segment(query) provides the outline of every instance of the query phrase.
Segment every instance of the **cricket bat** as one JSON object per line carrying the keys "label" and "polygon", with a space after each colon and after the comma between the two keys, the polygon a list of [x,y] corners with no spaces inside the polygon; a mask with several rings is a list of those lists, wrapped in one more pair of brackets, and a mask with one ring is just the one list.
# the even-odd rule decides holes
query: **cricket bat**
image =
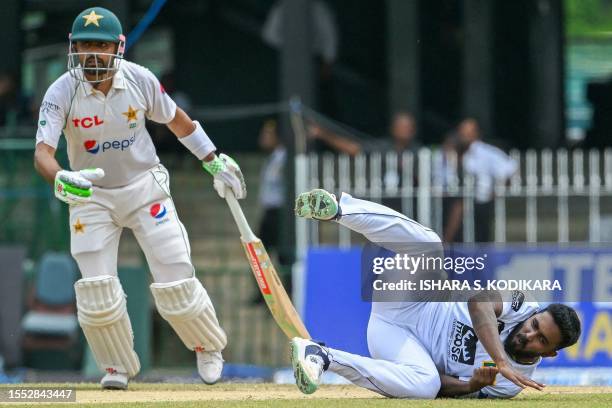
{"label": "cricket bat", "polygon": [[300,317],[294,307],[282,284],[262,242],[252,231],[238,201],[230,189],[226,187],[225,198],[241,235],[241,240],[252,271],[265,301],[273,317],[286,336],[290,339],[297,337],[309,339],[311,338]]}

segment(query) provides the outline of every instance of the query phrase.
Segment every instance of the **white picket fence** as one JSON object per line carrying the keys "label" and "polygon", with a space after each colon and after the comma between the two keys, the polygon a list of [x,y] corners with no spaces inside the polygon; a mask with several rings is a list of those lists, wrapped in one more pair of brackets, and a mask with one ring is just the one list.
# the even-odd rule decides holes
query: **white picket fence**
{"label": "white picket fence", "polygon": [[[513,150],[509,153],[519,164],[519,170],[506,182],[498,182],[495,187],[494,210],[494,242],[519,241],[533,243],[545,241],[564,243],[572,241],[591,242],[610,241],[610,233],[606,213],[612,215],[612,149],[592,150],[543,149],[523,151]],[[358,197],[378,202],[391,198],[401,200],[402,212],[441,233],[443,197],[462,197],[464,210],[463,242],[474,242],[474,178],[467,175],[460,181],[456,171],[457,159],[446,155],[446,163],[455,167],[448,178],[442,177],[438,167],[442,160],[442,151],[423,148],[416,153],[406,152],[400,155],[395,152],[362,154],[352,157],[328,153],[300,155],[296,157],[296,190],[301,192],[317,187],[336,192],[346,192]],[[296,228],[298,251],[302,255],[307,247],[320,244],[317,224],[297,220]],[[351,233],[346,229],[339,229],[338,244],[343,247],[351,246]],[[520,234],[508,234],[509,225],[514,232],[521,229],[517,223],[523,223],[524,229]],[[572,233],[572,226],[586,231],[583,237]],[[508,212],[515,214],[509,218]]]}

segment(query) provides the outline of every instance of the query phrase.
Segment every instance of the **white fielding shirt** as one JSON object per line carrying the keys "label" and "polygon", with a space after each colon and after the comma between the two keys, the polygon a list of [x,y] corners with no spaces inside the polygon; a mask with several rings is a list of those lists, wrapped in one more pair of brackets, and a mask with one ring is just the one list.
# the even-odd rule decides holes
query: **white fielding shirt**
{"label": "white fielding shirt", "polygon": [[134,63],[123,60],[112,80],[112,87],[106,96],[88,83],[82,83],[65,73],[48,88],[41,105],[35,144],[43,143],[57,149],[62,132],[66,136],[70,166],[73,171],[89,168],[102,168],[105,172],[105,177],[93,184],[105,188],[114,188],[128,185],[142,174],[159,163],[154,144],[145,126],[145,118],[164,124],[172,121],[176,112],[176,104],[167,94],[156,77],[147,69]]}
{"label": "white fielding shirt", "polygon": [[[429,305],[431,314],[429,321],[433,322],[430,332],[425,334],[424,344],[430,351],[432,359],[440,372],[467,381],[472,377],[474,369],[483,366],[484,362],[493,361],[476,336],[470,316],[467,302],[433,303]],[[517,291],[512,294],[513,299],[504,299],[502,313],[497,319],[500,338],[502,344],[514,328],[540,310],[537,302],[524,301],[524,295]],[[485,387],[473,397],[511,397],[519,393],[521,389],[501,375],[496,375],[496,385]],[[510,364],[528,378],[532,378],[535,371],[541,360],[533,364],[527,365],[517,363],[509,359]]]}

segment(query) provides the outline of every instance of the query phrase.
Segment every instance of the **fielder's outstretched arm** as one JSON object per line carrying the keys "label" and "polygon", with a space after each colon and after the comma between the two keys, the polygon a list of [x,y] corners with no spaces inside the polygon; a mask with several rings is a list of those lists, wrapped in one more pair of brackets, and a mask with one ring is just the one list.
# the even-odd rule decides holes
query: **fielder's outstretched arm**
{"label": "fielder's outstretched arm", "polygon": [[539,390],[543,389],[543,385],[523,375],[515,370],[510,364],[499,335],[497,322],[497,318],[501,315],[503,307],[501,296],[497,291],[493,293],[483,294],[486,298],[475,297],[469,300],[468,307],[471,320],[478,339],[496,364],[499,373],[518,386],[522,388],[529,387]]}

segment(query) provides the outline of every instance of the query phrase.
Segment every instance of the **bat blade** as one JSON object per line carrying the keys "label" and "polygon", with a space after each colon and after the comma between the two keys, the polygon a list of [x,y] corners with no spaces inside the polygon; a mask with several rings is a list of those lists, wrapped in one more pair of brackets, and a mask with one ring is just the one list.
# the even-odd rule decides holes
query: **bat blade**
{"label": "bat blade", "polygon": [[243,240],[243,245],[253,273],[266,303],[273,317],[281,329],[288,338],[298,337],[310,339],[310,336],[301,319],[294,307],[281,282],[262,242],[259,239],[247,242]]}

